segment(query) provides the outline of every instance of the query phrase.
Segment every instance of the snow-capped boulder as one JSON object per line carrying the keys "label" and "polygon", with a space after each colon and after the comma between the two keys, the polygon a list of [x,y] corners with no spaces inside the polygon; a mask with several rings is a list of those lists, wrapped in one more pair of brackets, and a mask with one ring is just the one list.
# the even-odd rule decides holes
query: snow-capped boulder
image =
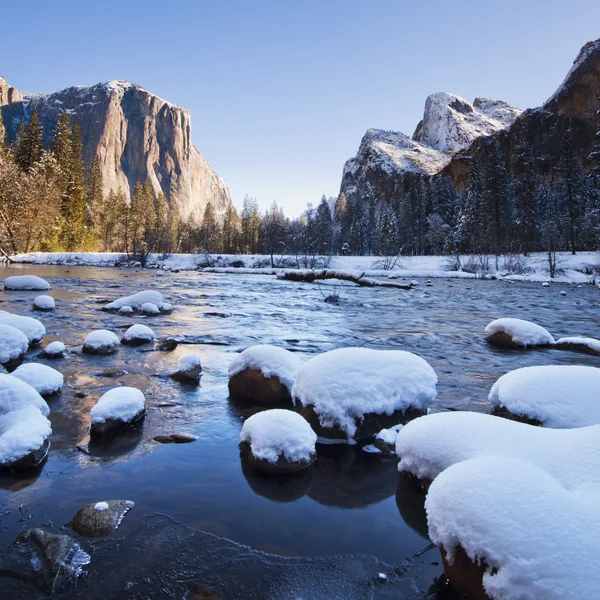
{"label": "snow-capped boulder", "polygon": [[121,341],[123,344],[136,346],[154,342],[156,337],[152,329],[142,324],[136,324],[127,329]]}
{"label": "snow-capped boulder", "polygon": [[90,435],[99,436],[115,433],[128,426],[138,423],[145,415],[145,396],[139,389],[131,387],[118,387],[110,390],[103,395],[92,409],[90,413],[91,419]]}
{"label": "snow-capped boulder", "polygon": [[93,331],[86,336],[82,349],[84,353],[105,355],[114,353],[118,350],[120,343],[119,339],[113,332],[101,329]]}
{"label": "snow-capped boulder", "polygon": [[500,409],[503,416],[505,410],[511,417],[529,422],[540,423],[548,427],[559,428],[572,428],[600,424],[600,368],[575,365],[551,365],[526,367],[514,370],[500,377],[492,387],[488,399],[496,409]]}
{"label": "snow-capped boulder", "polygon": [[177,381],[185,383],[193,383],[197,384],[199,382],[202,370],[200,357],[194,354],[190,354],[183,357],[180,362],[179,369],[170,376]]}
{"label": "snow-capped boulder", "polygon": [[90,537],[99,537],[109,535],[116,531],[125,516],[134,506],[134,502],[127,500],[110,500],[92,503],[80,509],[69,524],[79,535]]}
{"label": "snow-capped boulder", "polygon": [[40,343],[46,332],[44,325],[38,320],[34,318],[15,314],[0,310],[0,324],[9,325],[18,329],[24,333],[27,337],[29,342],[29,346],[34,346]]}
{"label": "snow-capped boulder", "polygon": [[6,468],[15,470],[32,468],[37,466],[46,458],[50,445],[49,438],[52,432],[50,422],[44,414],[32,405],[5,412],[0,411],[0,469]]}
{"label": "snow-capped boulder", "polygon": [[55,394],[61,391],[64,381],[63,375],[58,371],[46,365],[35,363],[27,363],[19,366],[11,375],[32,386],[41,396],[47,396]]}
{"label": "snow-capped boulder", "polygon": [[6,370],[12,370],[18,366],[23,360],[28,349],[29,345],[29,341],[26,335],[21,331],[13,326],[0,324],[0,363]]}
{"label": "snow-capped boulder", "polygon": [[103,310],[110,311],[119,311],[122,307],[127,306],[131,307],[133,310],[140,311],[144,304],[154,304],[161,311],[166,304],[165,310],[168,312],[170,306],[171,311],[173,309],[169,304],[164,302],[163,294],[157,291],[147,290],[146,291],[142,291],[129,296],[120,298],[104,306]]}
{"label": "snow-capped boulder", "polygon": [[55,310],[55,302],[53,297],[46,295],[40,295],[35,298],[33,302],[33,309],[44,312],[49,312]]}
{"label": "snow-capped boulder", "polygon": [[159,307],[155,304],[150,302],[145,302],[139,309],[140,313],[146,315],[150,316],[159,315],[160,311]]}
{"label": "snow-capped boulder", "polygon": [[292,391],[293,400],[300,405],[301,413],[321,437],[351,440],[375,436],[380,430],[411,419],[424,412],[436,397],[437,377],[432,367],[422,358],[409,352],[393,350],[375,350],[364,348],[342,348],[319,355],[305,363],[298,371]]}
{"label": "snow-capped boulder", "polygon": [[119,308],[118,313],[124,315],[129,315],[134,313],[134,311],[132,307],[126,305]]}
{"label": "snow-capped boulder", "polygon": [[65,344],[59,341],[54,341],[46,346],[42,352],[38,356],[41,358],[51,359],[62,358],[66,355],[67,351]]}
{"label": "snow-capped boulder", "polygon": [[47,281],[40,277],[32,275],[23,275],[21,276],[10,276],[4,280],[4,289],[18,291],[18,290],[29,291],[44,291],[52,289],[50,285]]}
{"label": "snow-capped boulder", "polygon": [[551,346],[555,343],[553,336],[544,328],[532,322],[515,318],[502,318],[493,321],[486,326],[485,331],[485,336],[486,342],[497,347],[509,349]]}
{"label": "snow-capped boulder", "polygon": [[304,362],[293,353],[283,348],[267,345],[257,345],[246,349],[235,357],[229,367],[229,389],[232,394],[252,399],[260,403],[273,404],[291,402],[291,391],[298,371]]}
{"label": "snow-capped boulder", "polygon": [[39,411],[42,415],[47,416],[50,411],[47,403],[35,389],[21,380],[11,375],[2,375],[0,377],[0,414],[5,414],[11,411],[18,410],[25,408],[34,408]]}
{"label": "snow-capped boulder", "polygon": [[387,429],[382,429],[375,437],[373,444],[375,448],[385,455],[395,455],[395,448],[398,432],[402,429],[403,425],[399,424]]}
{"label": "snow-capped boulder", "polygon": [[311,465],[316,457],[316,446],[317,436],[308,423],[302,416],[290,410],[274,409],[254,414],[245,421],[240,434],[240,447],[252,466],[261,470],[273,472],[289,472],[301,470]]}
{"label": "snow-capped boulder", "polygon": [[573,336],[571,337],[563,337],[556,341],[554,348],[560,350],[565,350],[579,352],[597,356],[600,356],[600,340],[594,339],[595,338]]}

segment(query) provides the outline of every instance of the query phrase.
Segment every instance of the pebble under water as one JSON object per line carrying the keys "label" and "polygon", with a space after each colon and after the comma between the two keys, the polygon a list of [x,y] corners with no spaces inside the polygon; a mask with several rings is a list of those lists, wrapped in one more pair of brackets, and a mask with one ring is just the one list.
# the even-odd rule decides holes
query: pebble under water
{"label": "pebble under water", "polygon": [[[279,599],[438,598],[435,581],[442,573],[438,551],[429,547],[421,497],[397,475],[396,460],[386,460],[353,447],[319,446],[316,467],[293,479],[259,476],[240,459],[238,443],[242,421],[261,408],[228,399],[227,368],[234,354],[253,344],[278,344],[306,358],[337,347],[362,345],[382,349],[405,349],[419,354],[433,366],[440,380],[434,410],[490,410],[486,400],[491,385],[500,375],[521,366],[551,364],[600,365],[600,358],[557,350],[505,351],[489,347],[482,338],[485,325],[495,318],[509,316],[536,321],[555,336],[580,335],[600,338],[599,295],[596,287],[518,282],[440,279],[409,290],[284,282],[270,276],[172,272],[157,278],[155,272],[69,266],[9,266],[1,275],[36,274],[48,279],[58,308],[51,314],[31,310],[37,292],[1,292],[0,309],[40,318],[47,330],[43,345],[58,339],[75,351],[60,361],[36,359],[39,349],[31,349],[26,360],[40,361],[61,371],[66,379],[62,394],[49,401],[53,431],[50,455],[41,472],[24,476],[0,475],[0,549],[9,545],[21,529],[36,527],[73,536],[92,557],[86,575],[55,598],[252,598]],[[108,445],[89,444],[87,453],[76,448],[87,441],[90,409],[104,392],[117,385],[135,386],[145,393],[149,412],[141,429],[127,433]],[[149,325],[161,340],[172,336],[181,343],[173,352],[146,352],[147,348],[123,346],[113,356],[92,356],[79,353],[85,334],[102,327],[121,335],[133,322]],[[136,502],[115,534],[99,539],[81,538],[66,525],[86,503],[121,499]],[[146,289],[160,290],[175,307],[173,314],[150,317],[116,315],[99,310],[106,302]],[[188,353],[200,354],[204,371],[199,388],[179,383],[165,376],[176,370],[180,359]],[[2,597],[28,599],[45,597],[43,592],[25,583],[1,577]],[[160,444],[153,438],[176,433],[192,434],[198,440],[183,444]],[[323,302],[332,290],[340,293],[340,305]]]}

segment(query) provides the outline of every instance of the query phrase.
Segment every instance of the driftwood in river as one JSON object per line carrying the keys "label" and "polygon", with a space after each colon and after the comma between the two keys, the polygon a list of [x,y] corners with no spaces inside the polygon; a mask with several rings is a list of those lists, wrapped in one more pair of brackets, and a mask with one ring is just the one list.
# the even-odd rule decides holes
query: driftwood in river
{"label": "driftwood in river", "polygon": [[409,283],[402,283],[386,280],[381,281],[377,279],[364,277],[365,273],[360,271],[341,271],[330,269],[322,269],[318,270],[285,270],[278,275],[278,279],[300,282],[306,282],[310,283],[318,280],[335,279],[353,282],[361,286],[372,287],[390,287],[400,289],[409,290],[413,286]]}

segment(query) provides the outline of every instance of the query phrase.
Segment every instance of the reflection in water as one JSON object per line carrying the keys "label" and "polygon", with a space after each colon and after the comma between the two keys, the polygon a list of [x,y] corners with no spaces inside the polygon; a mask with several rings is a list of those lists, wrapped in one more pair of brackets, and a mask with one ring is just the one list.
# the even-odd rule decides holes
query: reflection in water
{"label": "reflection in water", "polygon": [[16,472],[0,471],[0,488],[12,492],[16,492],[24,489],[34,484],[40,476],[47,461],[46,457],[39,466],[33,469],[29,469],[25,471]]}
{"label": "reflection in water", "polygon": [[79,445],[86,448],[89,454],[94,457],[109,460],[119,458],[132,452],[142,440],[143,428],[143,422],[139,422],[134,426],[128,427],[111,436],[94,437]]}
{"label": "reflection in water", "polygon": [[399,474],[396,492],[396,503],[401,516],[405,523],[425,539],[429,540],[426,511],[424,506],[426,494],[423,488],[415,478],[404,472]]}

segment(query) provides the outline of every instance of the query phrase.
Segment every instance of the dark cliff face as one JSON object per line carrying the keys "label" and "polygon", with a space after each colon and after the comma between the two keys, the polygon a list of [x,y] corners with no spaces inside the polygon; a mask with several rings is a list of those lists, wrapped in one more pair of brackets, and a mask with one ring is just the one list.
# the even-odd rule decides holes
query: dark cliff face
{"label": "dark cliff face", "polygon": [[99,157],[103,173],[105,191],[121,188],[131,194],[136,181],[149,179],[156,194],[162,191],[170,201],[178,204],[184,217],[192,213],[201,216],[205,206],[210,200],[218,216],[223,214],[230,204],[229,192],[224,182],[210,167],[191,142],[191,119],[187,111],[164,100],[129,82],[116,81],[90,86],[77,86],[48,95],[21,96],[18,92],[9,94],[8,85],[0,78],[0,107],[6,97],[2,111],[9,139],[14,139],[21,121],[37,110],[43,125],[47,141],[51,138],[53,128],[64,107],[70,116],[73,123],[78,122],[81,130],[85,163],[89,164],[95,155]]}

